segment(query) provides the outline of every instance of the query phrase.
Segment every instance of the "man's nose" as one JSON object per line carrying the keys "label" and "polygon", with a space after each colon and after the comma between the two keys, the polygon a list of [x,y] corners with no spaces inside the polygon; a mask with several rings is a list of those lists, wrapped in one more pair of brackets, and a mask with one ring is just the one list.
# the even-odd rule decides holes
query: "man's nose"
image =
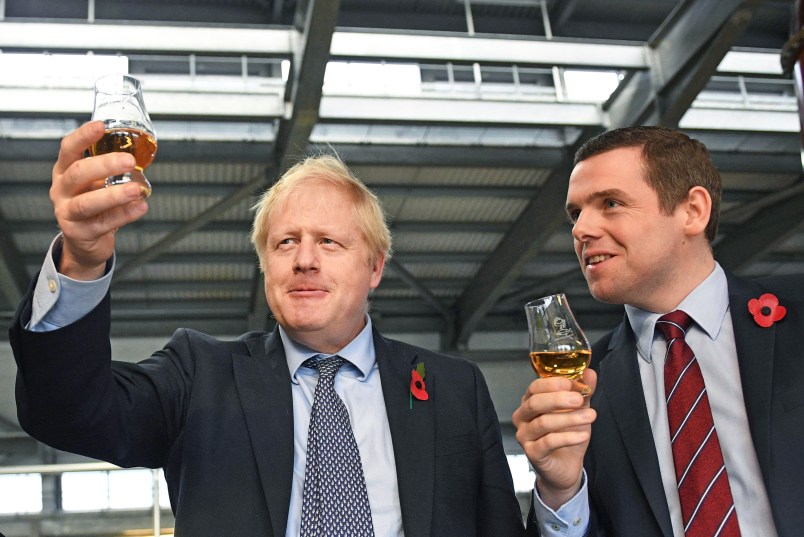
{"label": "man's nose", "polygon": [[572,229],[572,234],[575,240],[580,242],[584,242],[599,233],[599,225],[596,216],[591,212],[587,210],[580,213],[574,223]]}
{"label": "man's nose", "polygon": [[299,244],[296,254],[294,265],[295,270],[303,272],[318,268],[318,259],[314,241],[308,240],[302,240]]}

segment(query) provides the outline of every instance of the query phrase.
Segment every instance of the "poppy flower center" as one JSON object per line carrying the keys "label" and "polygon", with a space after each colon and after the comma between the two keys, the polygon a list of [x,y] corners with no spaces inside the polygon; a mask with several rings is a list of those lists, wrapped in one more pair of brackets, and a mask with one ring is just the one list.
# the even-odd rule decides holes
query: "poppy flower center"
{"label": "poppy flower center", "polygon": [[772,312],[771,308],[768,306],[763,306],[760,311],[763,316],[769,316]]}
{"label": "poppy flower center", "polygon": [[415,385],[417,389],[422,389],[423,383],[420,381],[415,381]]}

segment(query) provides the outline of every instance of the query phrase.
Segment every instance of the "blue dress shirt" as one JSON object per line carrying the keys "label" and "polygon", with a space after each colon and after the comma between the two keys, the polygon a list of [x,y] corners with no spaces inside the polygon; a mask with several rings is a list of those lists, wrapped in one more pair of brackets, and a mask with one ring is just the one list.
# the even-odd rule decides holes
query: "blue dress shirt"
{"label": "blue dress shirt", "polygon": [[[714,421],[719,438],[742,535],[773,537],[777,535],[768,498],[751,437],[746,413],[729,304],[727,279],[721,266],[716,263],[713,272],[701,283],[675,308],[685,311],[694,321],[685,338],[695,353],[706,384]],[[662,480],[675,537],[684,537],[683,524],[673,463],[664,392],[664,361],[666,353],[666,341],[655,329],[655,323],[664,312],[651,312],[625,305],[626,315],[636,337],[639,369],[651,427],[657,452]],[[589,518],[588,495],[585,482],[578,494],[558,510],[558,516],[535,500],[536,512],[541,528],[552,525],[555,531],[549,534],[579,537],[585,534],[566,521]]]}

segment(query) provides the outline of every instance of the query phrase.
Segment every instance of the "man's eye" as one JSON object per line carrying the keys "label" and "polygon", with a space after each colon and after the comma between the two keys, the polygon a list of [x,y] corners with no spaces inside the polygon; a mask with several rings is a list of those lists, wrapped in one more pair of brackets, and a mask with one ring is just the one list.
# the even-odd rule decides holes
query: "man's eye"
{"label": "man's eye", "polygon": [[570,222],[570,223],[575,224],[577,221],[580,215],[580,211],[576,210],[575,210],[568,212],[568,218]]}
{"label": "man's eye", "polygon": [[612,208],[620,206],[620,204],[618,201],[614,200],[606,200],[605,204],[607,208]]}

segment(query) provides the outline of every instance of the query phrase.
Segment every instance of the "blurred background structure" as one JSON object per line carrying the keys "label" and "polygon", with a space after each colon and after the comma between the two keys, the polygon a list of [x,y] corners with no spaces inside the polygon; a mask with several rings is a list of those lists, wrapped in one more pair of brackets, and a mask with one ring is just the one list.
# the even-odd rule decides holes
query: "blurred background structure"
{"label": "blurred background structure", "polygon": [[[315,0],[0,0],[0,315],[6,325],[57,231],[48,196],[51,169],[62,136],[90,118],[93,82],[100,74],[125,71],[141,79],[160,142],[157,157],[147,174],[154,188],[147,217],[118,233],[118,264],[113,286],[113,345],[118,359],[135,361],[162,345],[177,327],[187,326],[226,338],[272,326],[249,237],[252,202],[285,169],[307,154],[336,151],[383,200],[393,230],[395,254],[372,301],[372,320],[385,334],[475,360],[486,374],[501,421],[514,475],[523,491],[533,485],[513,436],[510,417],[533,373],[528,362],[524,302],[563,290],[592,341],[619,322],[623,308],[597,303],[589,294],[574,255],[563,203],[574,150],[590,136],[622,125],[651,124],[678,127],[707,144],[724,178],[725,192],[716,257],[727,269],[746,275],[804,272],[804,192],[795,83],[783,72],[780,53],[791,32],[793,0]],[[93,535],[153,535],[155,526],[171,528],[170,509],[151,510],[151,471],[109,472],[90,461],[42,446],[19,429],[13,395],[15,368],[4,329],[0,333],[0,531],[8,536]]]}

